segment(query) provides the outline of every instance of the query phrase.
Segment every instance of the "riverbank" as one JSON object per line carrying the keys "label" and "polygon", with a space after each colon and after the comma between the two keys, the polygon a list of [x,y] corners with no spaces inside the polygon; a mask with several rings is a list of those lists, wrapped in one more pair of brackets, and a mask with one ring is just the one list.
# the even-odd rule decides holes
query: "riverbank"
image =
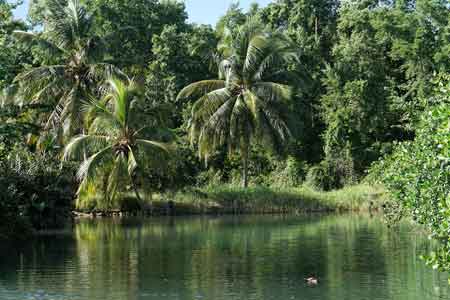
{"label": "riverbank", "polygon": [[182,204],[190,206],[200,213],[253,213],[257,214],[272,213],[289,213],[339,211],[366,211],[379,208],[384,201],[384,192],[382,188],[363,185],[351,186],[339,190],[328,192],[317,191],[307,187],[277,189],[265,187],[251,187],[246,189],[230,186],[210,187],[184,192],[180,192],[173,195],[173,200],[175,204]]}
{"label": "riverbank", "polygon": [[[154,215],[180,215],[213,214],[288,214],[314,212],[351,212],[379,210],[386,200],[383,188],[378,186],[360,185],[350,186],[339,190],[327,192],[319,191],[304,186],[296,188],[284,188],[250,187],[246,189],[238,187],[226,186],[210,186],[202,188],[189,189],[179,192],[154,195],[152,200],[145,203],[140,210],[97,212],[95,216]],[[91,213],[75,213],[79,217],[91,217]]]}

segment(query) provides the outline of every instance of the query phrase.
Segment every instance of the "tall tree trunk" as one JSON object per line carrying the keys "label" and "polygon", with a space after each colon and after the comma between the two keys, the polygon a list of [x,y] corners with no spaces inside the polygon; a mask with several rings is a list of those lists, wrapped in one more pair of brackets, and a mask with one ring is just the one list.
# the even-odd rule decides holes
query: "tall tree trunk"
{"label": "tall tree trunk", "polygon": [[[88,159],[87,150],[85,146],[83,149],[83,160],[86,161]],[[82,134],[85,135],[87,134],[85,129],[83,127],[82,132]]]}
{"label": "tall tree trunk", "polygon": [[319,33],[318,35],[319,26],[318,22],[319,22],[317,17],[315,17],[315,41],[318,45],[319,41]]}
{"label": "tall tree trunk", "polygon": [[[138,188],[134,179],[132,177],[131,179],[132,187],[137,199],[138,200],[140,209],[142,210],[143,206],[142,206],[144,203],[139,193]],[[150,200],[148,204],[149,204],[149,214],[152,215],[153,215],[153,207],[152,198],[152,194],[150,194]]]}
{"label": "tall tree trunk", "polygon": [[141,206],[143,202],[141,197],[140,196],[135,180],[132,177],[131,179],[132,187],[133,189],[140,206]]}
{"label": "tall tree trunk", "polygon": [[243,188],[247,188],[248,186],[248,148],[246,147],[247,149],[244,150],[242,154],[242,161],[243,165],[242,176],[242,184]]}

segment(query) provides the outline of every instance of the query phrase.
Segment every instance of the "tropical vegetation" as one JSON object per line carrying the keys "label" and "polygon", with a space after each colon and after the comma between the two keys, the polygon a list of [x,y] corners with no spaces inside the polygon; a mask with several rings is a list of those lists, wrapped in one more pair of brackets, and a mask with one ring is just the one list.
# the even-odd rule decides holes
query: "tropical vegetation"
{"label": "tropical vegetation", "polygon": [[35,51],[39,51],[40,64],[25,70],[16,76],[13,85],[9,87],[10,96],[16,104],[22,105],[26,103],[34,104],[45,103],[51,108],[50,114],[44,114],[45,130],[53,129],[55,137],[70,136],[82,130],[82,101],[92,94],[98,94],[105,79],[122,72],[107,61],[107,50],[106,37],[100,37],[94,33],[93,16],[77,1],[70,1],[65,5],[59,1],[48,1],[46,8],[45,25],[42,32],[34,33],[17,30],[13,31],[13,35],[21,42],[28,46],[37,46]]}
{"label": "tropical vegetation", "polygon": [[207,162],[209,157],[218,148],[226,146],[230,152],[238,151],[242,159],[243,171],[242,176],[243,186],[248,187],[248,167],[249,151],[253,140],[263,141],[274,149],[281,150],[283,145],[289,140],[290,131],[286,122],[286,112],[291,96],[291,87],[271,81],[270,77],[275,78],[285,72],[283,63],[296,58],[297,53],[292,44],[285,36],[271,32],[265,32],[260,20],[252,18],[234,31],[228,31],[224,34],[223,39],[218,46],[219,54],[219,80],[206,80],[194,83],[184,88],[177,98],[187,98],[198,94],[202,97],[194,103],[192,109],[192,116],[189,123],[191,141],[198,143],[199,155]]}
{"label": "tropical vegetation", "polygon": [[416,130],[417,137],[413,140],[395,145],[393,153],[374,165],[371,176],[386,187],[395,201],[388,208],[388,216],[392,219],[397,219],[406,216],[411,216],[417,222],[427,227],[431,233],[431,236],[441,242],[442,247],[427,257],[427,261],[433,268],[445,271],[450,269],[449,261],[450,255],[449,219],[450,213],[450,152],[450,79],[448,75],[435,80],[436,89],[434,97],[429,99],[429,107],[422,116]]}
{"label": "tropical vegetation", "polygon": [[258,198],[270,207],[280,204],[288,212],[320,202],[324,208],[355,207],[342,204],[332,194],[342,188],[360,192],[349,202],[366,207],[380,191],[366,191],[374,181],[387,193],[382,198],[386,213],[392,221],[407,216],[425,225],[443,247],[427,259],[436,268],[450,271],[449,258],[448,108],[450,57],[450,10],[448,1],[412,0],[307,0],[301,1],[277,0],[263,8],[253,5],[247,12],[232,4],[215,26],[189,23],[185,5],[182,1],[133,0],[125,1],[40,0],[32,1],[27,21],[15,20],[12,13],[17,4],[0,0],[0,188],[0,230],[3,237],[64,224],[72,210],[97,211],[119,209],[145,210],[154,200],[166,203],[189,198],[194,202],[222,203],[224,208],[242,206],[247,211],[258,211]]}
{"label": "tropical vegetation", "polygon": [[157,120],[144,122],[139,118],[137,102],[139,98],[139,89],[135,82],[131,81],[125,83],[116,79],[109,80],[110,90],[101,100],[92,100],[86,105],[87,115],[87,133],[74,136],[64,149],[63,159],[67,160],[75,158],[82,160],[76,176],[80,182],[78,193],[78,207],[82,207],[87,198],[90,199],[96,184],[103,188],[101,200],[97,200],[96,207],[110,209],[114,207],[118,192],[125,185],[130,185],[139,202],[143,202],[139,193],[138,173],[143,164],[147,165],[160,163],[164,153],[169,151],[167,146],[162,141],[149,140],[150,136],[164,138],[161,133],[164,131],[157,128]]}

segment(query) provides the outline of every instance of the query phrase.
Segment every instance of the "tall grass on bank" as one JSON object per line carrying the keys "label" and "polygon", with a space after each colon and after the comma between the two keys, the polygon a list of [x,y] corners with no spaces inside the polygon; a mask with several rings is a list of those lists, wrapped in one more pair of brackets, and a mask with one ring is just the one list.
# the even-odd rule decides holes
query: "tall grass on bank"
{"label": "tall grass on bank", "polygon": [[383,189],[377,186],[362,185],[350,186],[339,190],[328,192],[316,191],[309,187],[289,188],[284,188],[252,187],[244,189],[237,186],[210,186],[199,189],[193,189],[173,194],[165,194],[155,197],[156,203],[172,201],[176,210],[180,213],[195,213],[202,214],[215,213],[219,214],[246,213],[262,214],[273,213],[327,212],[338,211],[362,211],[375,210],[381,207],[385,200],[385,195]]}
{"label": "tall grass on bank", "polygon": [[295,188],[274,188],[259,186],[244,188],[231,185],[209,186],[201,188],[190,188],[180,192],[151,195],[143,194],[144,203],[139,204],[132,194],[123,195],[127,197],[122,207],[109,211],[105,211],[86,207],[77,209],[88,213],[94,211],[103,212],[107,215],[125,212],[125,214],[162,215],[168,214],[181,215],[204,214],[289,214],[308,212],[340,212],[377,210],[387,201],[384,189],[380,186],[362,185],[349,186],[342,189],[328,192],[318,191],[306,186]]}

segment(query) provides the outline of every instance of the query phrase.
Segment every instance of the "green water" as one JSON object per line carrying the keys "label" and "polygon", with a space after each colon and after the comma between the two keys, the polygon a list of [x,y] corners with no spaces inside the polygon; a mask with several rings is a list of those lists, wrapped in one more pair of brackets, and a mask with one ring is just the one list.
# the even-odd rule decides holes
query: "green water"
{"label": "green water", "polygon": [[[71,232],[45,235],[23,248],[0,246],[0,300],[23,300],[27,299],[54,300],[70,299],[103,300],[141,299],[232,300],[292,299],[375,300],[409,300],[450,299],[446,275],[435,272],[424,266],[419,256],[431,249],[430,241],[416,228],[405,223],[389,230],[379,217],[359,216],[329,216],[283,217],[265,216],[261,217],[209,217],[165,219],[81,221]],[[308,287],[302,278],[316,274],[320,281],[317,287]]]}

